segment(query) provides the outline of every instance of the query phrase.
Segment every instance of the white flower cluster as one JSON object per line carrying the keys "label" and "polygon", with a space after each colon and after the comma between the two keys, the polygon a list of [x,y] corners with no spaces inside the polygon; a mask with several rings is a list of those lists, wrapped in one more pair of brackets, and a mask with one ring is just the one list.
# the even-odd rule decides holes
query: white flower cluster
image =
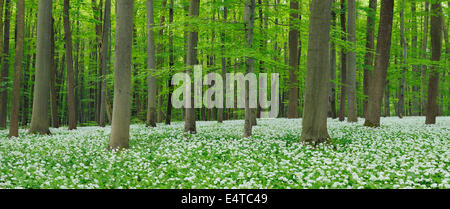
{"label": "white flower cluster", "polygon": [[25,130],[20,130],[20,137],[9,139],[7,130],[0,131],[0,188],[446,188],[450,188],[450,117],[438,117],[436,125],[424,125],[424,117],[407,117],[400,119],[394,117],[381,119],[382,128],[367,128],[362,125],[363,119],[354,124],[328,119],[328,130],[334,144],[314,147],[299,143],[301,131],[301,119],[260,119],[253,130],[253,136],[248,139],[242,138],[244,121],[225,121],[222,125],[215,122],[197,122],[197,134],[188,136],[183,133],[184,122],[176,122],[169,126],[161,124],[155,128],[149,128],[141,124],[132,125],[130,131],[130,149],[120,152],[107,151],[110,127],[82,127],[70,132],[65,128],[51,129],[52,136],[28,135]]}

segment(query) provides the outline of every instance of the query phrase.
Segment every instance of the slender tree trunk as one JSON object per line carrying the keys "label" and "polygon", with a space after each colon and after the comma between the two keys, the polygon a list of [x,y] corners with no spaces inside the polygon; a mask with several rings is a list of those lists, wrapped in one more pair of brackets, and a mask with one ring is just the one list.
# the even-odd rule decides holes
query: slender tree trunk
{"label": "slender tree trunk", "polygon": [[147,38],[148,36],[147,45],[147,62],[149,71],[148,84],[148,99],[147,118],[146,122],[147,126],[156,127],[156,107],[157,102],[156,87],[157,89],[156,81],[157,83],[155,76],[153,76],[155,69],[155,52],[154,27],[154,19],[153,0],[147,0]]}
{"label": "slender tree trunk", "polygon": [[[54,20],[52,17],[51,29],[52,33],[51,34],[51,59],[50,80],[50,104],[52,120],[51,119],[52,125],[52,127],[57,128],[59,128],[59,123],[57,99],[56,80],[57,64],[57,60],[55,61],[55,33],[54,24]],[[56,59],[58,59],[57,55]]]}
{"label": "slender tree trunk", "polygon": [[298,58],[299,60],[298,51],[298,38],[299,36],[296,22],[298,18],[298,0],[290,0],[290,15],[289,46],[289,93],[288,114],[288,118],[298,118],[298,102],[299,94],[297,73],[298,69]]}
{"label": "slender tree trunk", "polygon": [[170,0],[169,17],[169,65],[170,69],[169,73],[168,88],[169,91],[167,101],[167,113],[165,123],[166,125],[170,125],[172,116],[172,105],[171,101],[173,88],[171,81],[172,73],[172,69],[174,66],[174,61],[173,34],[173,30],[172,25],[173,25],[174,5],[174,0]]}
{"label": "slender tree trunk", "polygon": [[392,27],[393,14],[394,0],[382,0],[381,3],[380,20],[380,24],[378,32],[377,45],[375,63],[374,70],[372,75],[370,79],[370,84],[368,102],[368,109],[367,116],[365,121],[364,126],[375,127],[380,127],[381,104],[386,84],[386,77],[387,71],[389,64],[391,43]]}
{"label": "slender tree trunk", "polygon": [[[330,115],[334,120],[337,116],[336,109],[336,83],[335,85],[336,77],[336,47],[334,41],[330,41],[330,71],[329,92],[329,102],[330,108],[329,107]],[[332,8],[331,15],[331,26],[334,28],[336,25],[336,13],[335,13]],[[332,0],[332,4],[334,4],[336,0]]]}
{"label": "slender tree trunk", "polygon": [[[412,25],[411,30],[412,28],[411,50],[412,49],[411,57],[415,59],[418,58],[418,52],[417,43],[418,39],[417,34],[417,20],[416,15],[417,17],[416,8],[416,1],[414,0],[412,1],[411,2],[412,6],[411,7]],[[418,116],[420,112],[420,101],[418,95],[420,94],[419,89],[420,85],[418,85],[414,83],[415,84],[412,84],[412,115],[414,116]],[[413,65],[413,71],[414,79],[420,79],[420,73],[419,69],[417,65]]]}
{"label": "slender tree trunk", "polygon": [[[186,72],[192,79],[193,69],[197,62],[197,54],[198,32],[198,28],[191,28],[188,32],[188,41],[186,65]],[[191,82],[191,98],[185,98],[191,100],[191,107],[185,107],[185,127],[184,131],[190,133],[196,133],[196,117],[194,103],[194,93],[195,91],[193,82]],[[200,0],[190,0],[189,7],[189,16],[194,18],[199,16],[199,10]]]}
{"label": "slender tree trunk", "polygon": [[35,83],[33,101],[32,117],[29,132],[31,133],[50,134],[49,127],[48,111],[50,83],[51,53],[52,13],[52,0],[40,0],[38,6],[38,24],[36,57],[36,64]]}
{"label": "slender tree trunk", "polygon": [[308,51],[307,60],[307,66],[305,88],[305,103],[303,113],[302,128],[301,141],[316,145],[319,143],[329,142],[330,138],[327,129],[327,104],[328,84],[330,76],[330,58],[329,60],[330,53],[329,49],[330,29],[331,0],[313,0],[311,7],[311,13],[309,29]]}
{"label": "slender tree trunk", "polygon": [[[343,121],[345,120],[345,116],[346,90],[346,85],[347,81],[346,77],[347,61],[347,56],[346,51],[344,47],[341,47],[341,87],[340,104],[339,121]],[[346,33],[346,18],[345,13],[346,9],[345,4],[345,0],[341,0],[341,16],[340,14],[341,29],[343,33],[344,34]],[[347,35],[342,35],[341,39],[343,40],[341,41],[346,41],[346,36]]]}
{"label": "slender tree trunk", "polygon": [[356,86],[356,7],[355,0],[348,0],[348,41],[352,43],[351,49],[347,55],[347,89],[346,89],[348,100],[348,122],[357,122],[358,113],[357,109]]}
{"label": "slender tree trunk", "polygon": [[106,82],[106,76],[107,72],[106,70],[108,66],[108,55],[109,43],[110,27],[109,29],[110,24],[111,4],[111,0],[105,0],[105,7],[104,11],[105,13],[104,18],[102,39],[101,54],[102,55],[101,60],[101,70],[102,74],[101,79],[101,95],[99,119],[99,125],[102,127],[106,126],[105,125],[106,101],[106,91],[107,93],[106,87],[107,89]]}
{"label": "slender tree trunk", "polygon": [[76,116],[76,112],[74,88],[73,62],[72,47],[72,37],[71,33],[69,13],[70,5],[69,0],[64,0],[64,16],[63,14],[65,36],[66,48],[66,53],[67,75],[67,90],[68,112],[68,129],[71,130],[76,129],[76,122],[77,124]]}
{"label": "slender tree trunk", "polygon": [[129,148],[129,132],[130,118],[131,68],[132,41],[133,25],[133,11],[134,1],[124,0],[117,0],[117,13],[116,20],[117,24],[116,29],[114,73],[114,101],[113,108],[111,132],[109,145],[109,149],[119,150]]}
{"label": "slender tree trunk", "polygon": [[[431,17],[431,29],[430,33],[432,49],[432,61],[439,62],[441,58],[442,40],[442,34],[443,36],[442,29],[442,8],[440,2],[434,2],[431,6],[431,10],[433,15]],[[437,99],[439,92],[439,87],[440,77],[438,69],[439,67],[433,64],[431,71],[429,72],[428,95],[426,118],[425,124],[436,124],[436,119],[438,108]]]}
{"label": "slender tree trunk", "polygon": [[[255,16],[254,12],[255,8],[255,0],[247,0],[245,4],[244,27],[247,34],[247,47],[252,49],[253,45],[253,41],[254,25]],[[250,90],[249,92],[250,82],[245,81],[245,117],[244,132],[243,137],[250,137],[252,134],[252,118],[254,113],[250,107],[250,102],[249,98]],[[247,57],[246,64],[246,73],[253,73],[254,63],[254,58],[250,57]]]}
{"label": "slender tree trunk", "polygon": [[[226,71],[227,71],[226,67],[225,48],[226,34],[224,29],[221,33],[221,44],[222,42],[221,51],[222,55],[221,62],[222,68],[221,73],[223,81],[223,84],[222,89],[225,90],[226,88]],[[224,107],[218,109],[218,123],[222,123],[224,119],[224,111],[226,98],[224,93],[223,95]],[[227,8],[228,7],[224,6],[223,13],[223,24],[226,24],[227,22]]]}
{"label": "slender tree trunk", "polygon": [[[424,28],[422,39],[421,52],[421,57],[422,59],[426,59],[427,55],[426,51],[427,51],[428,38],[429,26],[429,2],[425,0],[425,9],[424,14],[425,12],[424,19],[424,24],[423,28]],[[422,64],[421,69],[421,78],[422,82],[421,89],[421,95],[422,95],[421,99],[422,111],[421,111],[423,115],[426,115],[426,98],[425,100],[426,92],[426,87],[427,75],[426,70],[427,72],[427,66]]]}
{"label": "slender tree trunk", "polygon": [[370,0],[369,5],[369,9],[367,13],[367,19],[366,42],[366,50],[364,62],[364,69],[363,88],[363,92],[365,97],[363,100],[363,116],[366,117],[367,113],[367,103],[368,101],[366,97],[368,96],[369,86],[369,81],[372,69],[373,69],[374,52],[375,24],[376,15],[377,7],[377,0]]}
{"label": "slender tree trunk", "polygon": [[10,41],[9,43],[10,37],[10,32],[11,10],[11,4],[10,0],[6,0],[5,6],[4,37],[3,44],[4,42],[3,48],[2,65],[2,69],[0,81],[1,86],[0,89],[0,129],[6,129],[7,112],[7,108],[8,90],[7,92],[8,85],[9,75],[8,77],[9,71],[9,57]]}
{"label": "slender tree trunk", "polygon": [[402,5],[400,13],[400,17],[401,21],[400,25],[401,45],[403,48],[403,68],[401,74],[402,76],[400,81],[399,90],[398,95],[399,93],[399,98],[397,108],[397,113],[399,118],[403,118],[404,109],[405,97],[404,99],[405,87],[405,74],[407,70],[408,48],[408,47],[405,35],[405,18],[404,16],[405,0],[402,0]]}
{"label": "slender tree trunk", "polygon": [[13,90],[11,112],[10,126],[9,135],[11,137],[18,137],[19,116],[20,98],[20,94],[22,63],[23,56],[24,50],[24,33],[25,25],[24,27],[25,5],[25,0],[18,0],[16,5],[17,9],[16,18],[16,23],[17,21],[16,27],[17,31],[16,38],[15,60],[14,67],[14,73]]}

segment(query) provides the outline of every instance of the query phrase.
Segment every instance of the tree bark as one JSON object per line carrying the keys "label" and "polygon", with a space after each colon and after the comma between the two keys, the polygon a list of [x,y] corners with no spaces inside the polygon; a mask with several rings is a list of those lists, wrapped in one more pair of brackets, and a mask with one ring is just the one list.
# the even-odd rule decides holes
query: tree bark
{"label": "tree bark", "polygon": [[367,19],[366,42],[366,50],[364,62],[364,69],[363,88],[363,92],[365,97],[363,100],[363,116],[366,117],[367,113],[367,105],[368,101],[367,99],[369,88],[369,81],[371,73],[373,69],[374,51],[375,25],[377,6],[377,0],[370,0],[369,5],[369,9],[367,13]]}
{"label": "tree bark", "polygon": [[[441,58],[442,40],[442,8],[440,2],[434,2],[431,6],[431,10],[433,15],[431,17],[431,29],[430,33],[432,48],[432,61],[439,62]],[[438,109],[437,98],[439,93],[439,89],[440,75],[438,69],[437,63],[433,63],[432,69],[429,73],[428,94],[426,117],[425,124],[435,124]]]}
{"label": "tree bark", "polygon": [[104,127],[105,125],[106,102],[106,91],[107,93],[106,87],[107,89],[106,82],[106,76],[107,72],[106,70],[108,66],[108,58],[109,40],[110,30],[111,0],[105,0],[105,7],[104,11],[105,13],[104,18],[103,29],[101,51],[101,70],[102,74],[101,79],[101,99],[100,103],[99,122],[99,126]]}
{"label": "tree bark", "polygon": [[24,31],[25,1],[23,0],[18,0],[16,5],[17,9],[16,18],[16,27],[17,31],[16,38],[15,61],[14,66],[14,73],[13,90],[11,110],[10,126],[9,135],[11,137],[18,137],[19,118],[20,96],[21,77],[23,53],[24,53]]}
{"label": "tree bark", "polygon": [[327,129],[327,104],[328,84],[330,76],[330,63],[329,59],[330,53],[329,49],[330,29],[331,0],[312,0],[311,13],[309,29],[309,33],[307,63],[304,104],[302,127],[301,141],[314,145],[325,142],[329,142],[330,140]]}
{"label": "tree bark", "polygon": [[348,0],[348,41],[351,42],[351,49],[347,55],[347,87],[346,91],[348,99],[347,98],[348,104],[348,122],[357,122],[358,113],[357,109],[356,86],[356,9],[355,0]]}
{"label": "tree bark", "polygon": [[113,108],[111,132],[109,145],[109,149],[117,150],[129,148],[129,132],[130,118],[131,68],[132,41],[133,25],[133,11],[134,1],[124,0],[117,0],[117,13],[116,20],[117,24],[116,29],[114,73],[114,101]]}
{"label": "tree bark", "polygon": [[148,36],[147,45],[147,62],[149,71],[148,82],[148,99],[147,118],[146,122],[147,126],[156,127],[156,106],[157,102],[156,87],[157,89],[156,83],[156,79],[153,75],[155,70],[155,51],[154,28],[154,19],[153,0],[147,0],[147,38]]}
{"label": "tree bark", "polygon": [[[198,29],[194,27],[194,28],[189,29],[188,34],[188,40],[186,64],[186,72],[192,79],[193,69],[197,62],[197,53],[198,33]],[[185,107],[185,127],[184,131],[190,133],[196,133],[196,116],[194,104],[194,93],[195,91],[193,82],[191,82],[191,98],[185,98],[191,100],[191,107]],[[200,0],[190,0],[189,7],[189,15],[191,18],[195,18],[199,16],[199,10]]]}
{"label": "tree bark", "polygon": [[[255,15],[255,0],[247,0],[245,4],[244,19],[244,27],[246,32],[247,44],[247,48],[253,48],[253,39]],[[249,92],[250,82],[245,81],[245,115],[244,132],[243,137],[250,137],[252,134],[252,119],[254,113],[250,107],[249,95],[250,91]],[[254,57],[247,57],[246,64],[246,73],[253,73],[254,69]]]}
{"label": "tree bark", "polygon": [[173,26],[174,7],[174,0],[170,0],[169,17],[169,69],[169,74],[168,87],[169,93],[168,91],[167,106],[167,113],[165,123],[166,125],[170,125],[172,116],[172,102],[171,102],[173,87],[171,81],[172,73],[172,69],[174,66],[174,60],[173,35],[173,31],[172,24]]}
{"label": "tree bark", "polygon": [[9,65],[10,33],[11,10],[11,4],[10,0],[6,0],[5,5],[5,10],[4,33],[3,48],[2,65],[2,69],[0,81],[1,86],[0,89],[0,129],[6,129],[7,111],[7,104],[8,94],[7,87],[8,89],[9,71]]}
{"label": "tree bark", "polygon": [[[421,50],[421,58],[425,60],[427,56],[426,51],[427,51],[429,26],[429,2],[425,0],[424,23],[423,28],[424,28],[423,32]],[[424,98],[426,94],[426,85],[427,75],[426,70],[427,72],[427,66],[422,64],[421,69],[421,78],[422,82],[421,89],[421,94],[422,96],[421,101],[422,111],[421,111],[423,115],[426,115],[426,99],[424,99]]]}
{"label": "tree bark", "polygon": [[[339,121],[344,121],[345,119],[345,113],[346,93],[346,80],[347,58],[346,50],[343,46],[341,49],[341,87],[340,104]],[[346,21],[345,10],[346,12],[345,5],[345,0],[341,0],[341,13],[340,17],[341,27],[342,33],[345,34],[346,32]],[[342,38],[341,36],[342,41],[346,41],[346,35],[342,35]]]}
{"label": "tree bark", "polygon": [[368,113],[365,121],[364,126],[375,127],[380,127],[381,104],[386,84],[386,78],[387,70],[389,65],[391,42],[392,28],[393,14],[394,0],[382,0],[381,3],[380,20],[380,24],[378,32],[377,45],[375,63],[374,70],[369,83],[370,86],[369,90],[368,105]]}
{"label": "tree bark", "polygon": [[48,111],[49,99],[50,82],[51,54],[51,37],[52,29],[51,31],[52,15],[52,0],[40,0],[38,4],[38,24],[36,57],[36,64],[35,83],[33,99],[32,117],[29,132],[31,133],[50,134],[49,127]]}
{"label": "tree bark", "polygon": [[[329,101],[330,109],[329,107],[330,114],[329,114],[334,120],[337,116],[336,109],[336,83],[335,85],[336,77],[336,48],[335,43],[334,41],[330,41],[330,71],[329,92]],[[331,15],[331,26],[334,28],[336,25],[336,13],[335,13],[332,8]],[[335,2],[335,0],[332,0],[332,6]]]}
{"label": "tree bark", "polygon": [[[222,55],[221,62],[222,67],[221,69],[221,73],[223,81],[223,84],[222,89],[225,90],[226,88],[226,73],[227,69],[226,67],[225,48],[226,31],[224,28],[221,33],[221,51]],[[218,123],[222,123],[224,119],[224,114],[225,102],[223,103],[224,107],[222,108],[218,108]],[[226,24],[227,22],[227,8],[228,7],[224,6],[223,13],[223,24]],[[223,101],[226,101],[225,93],[224,95],[223,93]]]}
{"label": "tree bark", "polygon": [[398,91],[399,98],[397,106],[397,114],[399,118],[403,118],[404,109],[404,105],[405,101],[404,97],[405,87],[405,74],[407,70],[408,49],[408,47],[405,35],[405,18],[404,16],[405,0],[402,0],[402,5],[400,13],[400,29],[401,41],[401,45],[403,48],[403,68],[401,72],[402,78],[401,76],[400,82],[399,93]]}
{"label": "tree bark", "polygon": [[290,15],[289,46],[289,93],[288,114],[288,118],[298,118],[298,103],[299,93],[297,73],[298,69],[298,62],[299,58],[298,53],[298,39],[299,35],[297,27],[295,23],[298,18],[298,0],[290,0]]}
{"label": "tree bark", "polygon": [[64,15],[63,16],[65,36],[66,50],[66,54],[67,76],[67,90],[68,112],[68,129],[71,130],[76,129],[77,120],[76,119],[76,111],[74,89],[74,81],[73,66],[72,43],[72,38],[70,24],[70,20],[69,13],[70,5],[69,0],[64,0],[64,7],[63,11]]}

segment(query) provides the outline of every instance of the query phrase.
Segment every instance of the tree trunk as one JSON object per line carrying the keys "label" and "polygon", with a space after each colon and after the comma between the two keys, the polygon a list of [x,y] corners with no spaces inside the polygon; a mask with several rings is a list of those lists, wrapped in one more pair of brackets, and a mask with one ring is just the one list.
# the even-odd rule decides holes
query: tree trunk
{"label": "tree trunk", "polygon": [[290,0],[290,15],[289,46],[289,93],[288,114],[288,118],[298,118],[298,103],[299,93],[297,73],[298,69],[298,38],[299,36],[297,28],[297,24],[295,24],[298,18],[298,0]]}
{"label": "tree trunk", "polygon": [[386,84],[386,78],[387,70],[389,65],[391,42],[392,26],[393,14],[394,0],[382,0],[381,3],[380,20],[380,24],[378,32],[377,45],[375,63],[374,70],[370,80],[369,86],[368,109],[367,116],[365,121],[364,126],[375,127],[380,127],[381,104]]}
{"label": "tree trunk", "polygon": [[[436,2],[431,5],[431,10],[433,15],[431,17],[431,29],[430,33],[432,48],[432,61],[439,62],[441,58],[442,40],[442,8],[440,2]],[[437,99],[439,92],[439,87],[440,77],[438,69],[439,67],[434,64],[429,74],[428,93],[428,99],[427,104],[426,119],[425,124],[435,124],[436,122],[437,111],[438,111]]]}
{"label": "tree trunk", "polygon": [[[422,41],[421,50],[421,59],[426,59],[427,55],[426,53],[427,49],[429,26],[429,2],[425,1],[424,21]],[[421,101],[422,111],[421,111],[423,115],[426,115],[426,101],[425,97],[426,93],[426,85],[427,75],[426,70],[427,72],[427,66],[422,64],[421,69],[421,78],[422,82],[421,87],[421,96],[422,94]]]}
{"label": "tree trunk", "polygon": [[[226,65],[225,50],[225,46],[226,30],[223,30],[221,34],[221,44],[222,42],[221,51],[222,55],[221,62],[222,67],[221,72],[223,83],[222,89],[225,90],[226,88],[226,70],[227,72]],[[223,99],[224,103],[223,102],[224,107],[222,108],[218,108],[218,123],[222,123],[224,119],[224,111],[226,98],[224,93],[223,95]],[[228,7],[224,6],[223,11],[223,23],[226,24],[227,22],[227,8]]]}
{"label": "tree trunk", "polygon": [[[330,104],[329,110],[330,114],[329,114],[334,120],[337,116],[336,109],[336,83],[335,85],[336,77],[336,48],[335,43],[334,41],[330,41],[330,71],[329,92],[329,106]],[[336,26],[336,13],[335,13],[332,8],[331,15],[331,24],[333,28]],[[334,5],[335,1],[335,0],[331,1]]]}
{"label": "tree trunk", "polygon": [[329,48],[330,32],[330,28],[331,0],[313,0],[311,7],[311,14],[309,26],[309,33],[307,63],[304,104],[302,127],[301,141],[316,145],[319,143],[329,142],[330,138],[327,129],[327,104],[328,84],[330,76],[330,62],[329,58],[330,54]]}
{"label": "tree trunk", "polygon": [[[341,50],[341,87],[340,104],[339,121],[344,121],[345,119],[345,113],[346,93],[346,76],[347,60],[346,55],[347,57],[346,51],[344,47],[342,47]],[[346,12],[345,5],[345,0],[341,0],[341,13],[340,17],[341,27],[342,33],[345,34],[346,32],[346,21],[345,10]],[[346,35],[342,35],[341,39],[343,40],[341,41],[346,41]]]}
{"label": "tree trunk", "polygon": [[351,49],[347,55],[347,89],[346,89],[348,100],[347,98],[348,104],[348,122],[357,122],[358,113],[357,109],[356,86],[356,27],[356,9],[355,0],[348,0],[348,41],[351,42]]}
{"label": "tree trunk", "polygon": [[111,4],[111,0],[106,0],[105,3],[105,11],[103,27],[102,41],[101,52],[102,57],[101,58],[101,70],[102,74],[101,79],[101,99],[100,104],[99,121],[99,125],[102,127],[106,126],[105,125],[106,102],[106,91],[107,93],[106,87],[107,89],[106,82],[106,76],[107,72],[106,70],[108,66],[108,52],[109,46],[110,24]]}
{"label": "tree trunk", "polygon": [[6,129],[7,111],[7,104],[8,90],[7,92],[8,85],[9,75],[8,77],[9,71],[9,63],[10,33],[11,10],[11,4],[10,0],[6,0],[5,7],[5,18],[3,48],[2,65],[2,69],[0,81],[0,118],[0,129]]}
{"label": "tree trunk", "polygon": [[174,61],[173,34],[173,30],[172,25],[173,25],[174,5],[174,0],[170,0],[169,17],[169,26],[170,24],[169,31],[169,65],[170,69],[169,73],[168,88],[169,91],[167,101],[167,113],[165,123],[166,125],[170,125],[172,116],[172,105],[171,101],[173,88],[171,81],[172,73],[172,69],[174,66]]}
{"label": "tree trunk", "polygon": [[116,20],[117,24],[116,29],[114,73],[114,99],[111,130],[109,149],[119,150],[129,148],[129,132],[130,118],[131,68],[132,41],[133,25],[133,11],[134,1],[122,0],[117,0],[117,13]]}
{"label": "tree trunk", "polygon": [[154,19],[153,0],[147,0],[147,38],[148,36],[147,45],[147,62],[149,71],[148,84],[148,99],[147,118],[146,122],[147,126],[156,127],[156,106],[157,102],[156,87],[156,79],[153,75],[155,70],[155,52],[154,27]]}
{"label": "tree trunk", "polygon": [[397,108],[397,113],[399,118],[403,118],[404,109],[404,105],[405,101],[404,97],[405,87],[405,74],[407,70],[407,63],[408,53],[407,49],[408,47],[405,35],[405,18],[404,16],[405,0],[402,0],[402,5],[400,13],[400,18],[401,20],[400,25],[401,45],[403,48],[403,68],[401,74],[402,76],[400,81],[399,90],[398,95],[399,93],[399,98]]}
{"label": "tree trunk", "polygon": [[51,56],[50,54],[51,59],[50,80],[50,104],[52,120],[51,119],[52,125],[52,127],[57,128],[59,128],[59,122],[57,100],[56,79],[57,65],[57,61],[58,57],[56,55],[56,62],[55,59],[55,33],[54,24],[54,20],[52,17],[51,30]]}
{"label": "tree trunk", "polygon": [[[245,4],[244,19],[244,27],[246,32],[247,44],[247,48],[253,48],[253,40],[254,24],[255,16],[254,12],[255,8],[255,0],[247,0]],[[244,132],[243,137],[250,137],[252,134],[252,119],[254,113],[250,107],[250,102],[249,98],[250,90],[249,92],[250,82],[245,81],[245,115]],[[246,64],[246,73],[253,73],[254,63],[254,57],[247,57]]]}
{"label": "tree trunk", "polygon": [[[197,53],[198,33],[198,29],[194,27],[189,29],[188,34],[188,40],[186,64],[186,72],[192,79],[194,65],[198,64],[197,63]],[[194,103],[194,93],[195,91],[193,82],[191,82],[191,98],[185,98],[190,100],[191,107],[185,107],[185,127],[184,131],[190,133],[196,133],[196,117]],[[199,10],[200,0],[190,0],[189,7],[189,16],[195,18],[199,16]]]}
{"label": "tree trunk", "polygon": [[10,126],[9,135],[11,137],[18,137],[19,116],[20,98],[20,94],[22,63],[23,56],[24,50],[24,32],[25,0],[18,0],[16,5],[17,9],[16,18],[16,27],[17,31],[16,38],[15,61],[14,66],[14,73],[13,90],[11,110]]}
{"label": "tree trunk", "polygon": [[69,0],[64,0],[64,13],[63,17],[65,34],[66,52],[67,76],[67,90],[68,112],[68,129],[71,130],[76,129],[76,122],[77,124],[76,115],[76,111],[74,89],[74,82],[73,67],[72,44],[72,38],[70,25],[69,10],[70,7]]}
{"label": "tree trunk", "polygon": [[49,127],[48,111],[50,83],[51,54],[52,12],[52,0],[40,0],[38,6],[38,24],[36,56],[36,64],[35,83],[33,99],[33,105],[31,122],[29,132],[31,133],[50,134]]}
{"label": "tree trunk", "polygon": [[[411,7],[412,25],[411,30],[412,28],[412,33],[411,46],[412,52],[411,57],[415,59],[419,58],[418,55],[417,40],[418,42],[417,31],[417,20],[416,15],[417,17],[416,8],[416,1],[411,1]],[[419,89],[420,85],[418,85],[414,83],[413,85],[412,83],[412,107],[411,112],[413,116],[418,116],[420,112],[420,100],[418,96],[419,95],[420,95]],[[414,79],[420,79],[420,72],[417,65],[413,65],[413,73]]]}
{"label": "tree trunk", "polygon": [[375,24],[377,7],[377,0],[370,0],[369,5],[369,9],[367,13],[367,19],[366,42],[366,50],[364,62],[364,69],[363,88],[363,92],[365,97],[363,100],[363,116],[366,117],[367,113],[367,104],[368,100],[367,99],[369,88],[369,81],[371,73],[373,69],[374,51]]}

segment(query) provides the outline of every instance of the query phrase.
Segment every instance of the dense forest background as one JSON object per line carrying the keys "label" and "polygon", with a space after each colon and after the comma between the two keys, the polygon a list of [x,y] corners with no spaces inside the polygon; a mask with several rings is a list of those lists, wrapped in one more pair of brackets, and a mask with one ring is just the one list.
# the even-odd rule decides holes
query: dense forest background
{"label": "dense forest background", "polygon": [[[152,75],[156,81],[156,122],[184,120],[184,109],[171,109],[170,98],[173,87],[169,84],[172,74],[185,71],[188,45],[188,32],[192,26],[198,31],[197,59],[204,72],[245,72],[245,57],[254,57],[254,72],[259,73],[280,73],[280,117],[301,118],[303,111],[310,14],[310,1],[257,0],[255,4],[254,35],[253,45],[249,47],[247,43],[244,19],[244,0],[201,0],[198,18],[189,16],[189,1],[179,0],[153,0],[155,55],[155,66],[153,71],[148,71],[147,46],[148,31],[147,0],[136,0],[134,4],[134,21],[128,23],[132,28],[132,63],[131,68],[132,86],[131,117],[132,123],[145,122],[147,117],[148,75]],[[104,0],[55,0],[52,5],[51,62],[49,117],[53,127],[69,125],[70,110],[76,115],[77,126],[104,125],[111,121],[114,90],[114,67],[117,2]],[[422,0],[395,0],[389,65],[382,111],[383,116],[416,116],[425,114],[429,73],[431,65],[439,74],[437,115],[450,115],[450,107],[448,69],[450,69],[448,32],[450,17],[449,2],[442,0],[442,56],[440,61],[431,61],[430,19],[433,15],[430,1]],[[357,116],[364,117],[366,109],[368,86],[368,72],[372,71],[374,58],[367,59],[368,54],[374,54],[380,17],[380,0],[356,0],[356,17],[354,23],[347,20],[347,0],[333,1],[331,13],[330,40],[331,77],[329,87],[329,116],[343,119],[347,114],[345,91],[346,83],[346,55],[350,51],[355,53],[356,69],[354,77]],[[35,79],[38,18],[38,1],[26,0],[21,13],[17,1],[0,0],[0,47],[1,51],[0,128],[6,128],[14,105],[12,104],[14,69],[17,48],[19,16],[24,15],[24,33],[23,58],[20,64],[20,81],[19,124],[27,127],[31,119]],[[218,120],[218,110],[203,108],[196,112],[196,120]],[[245,109],[224,109],[223,119],[243,119]],[[355,27],[355,42],[348,41],[348,27]],[[69,100],[68,94],[74,94],[73,106]],[[367,44],[371,33],[374,45]],[[73,84],[73,93],[67,88]],[[105,95],[102,100],[102,91]]]}

